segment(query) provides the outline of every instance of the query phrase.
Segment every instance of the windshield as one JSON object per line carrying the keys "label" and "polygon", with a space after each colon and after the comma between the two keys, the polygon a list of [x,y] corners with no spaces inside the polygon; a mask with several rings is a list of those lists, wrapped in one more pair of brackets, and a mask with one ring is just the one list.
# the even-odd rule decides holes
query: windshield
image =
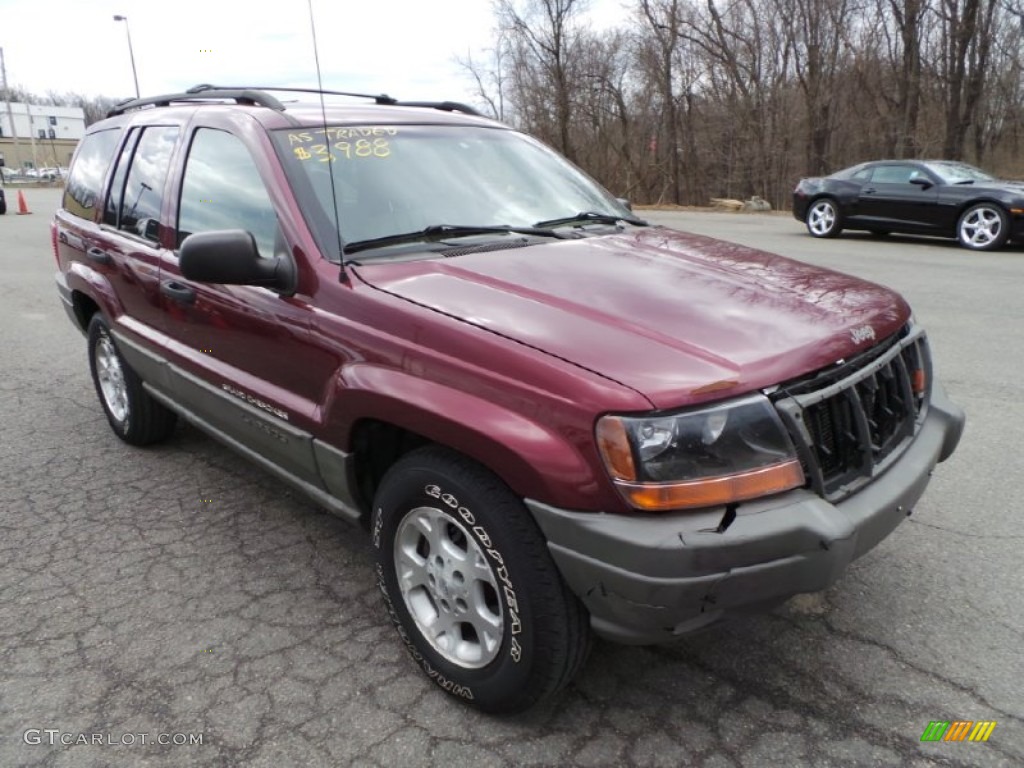
{"label": "windshield", "polygon": [[[307,218],[328,253],[337,251],[337,236],[333,230],[336,220],[344,243],[354,243],[442,225],[530,227],[587,212],[609,214],[614,218],[633,219],[633,214],[580,170],[536,140],[510,130],[475,126],[379,125],[276,130],[274,137]],[[332,194],[329,173],[333,173],[337,211],[332,213]]]}
{"label": "windshield", "polygon": [[925,164],[928,168],[941,178],[946,184],[955,184],[964,182],[993,181],[994,177],[975,167],[965,163],[953,162],[934,162]]}

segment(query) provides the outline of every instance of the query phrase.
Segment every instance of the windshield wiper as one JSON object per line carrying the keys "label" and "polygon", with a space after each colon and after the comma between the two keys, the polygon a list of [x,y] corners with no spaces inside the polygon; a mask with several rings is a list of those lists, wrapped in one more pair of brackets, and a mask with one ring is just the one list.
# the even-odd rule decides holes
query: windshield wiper
{"label": "windshield wiper", "polygon": [[594,211],[585,211],[570,216],[536,222],[535,227],[553,227],[579,223],[585,223],[616,224],[623,221],[639,226],[647,226],[648,222],[635,217],[626,217]]}
{"label": "windshield wiper", "polygon": [[973,185],[976,181],[972,179],[967,179],[965,180],[961,180],[954,183],[956,185]]}
{"label": "windshield wiper", "polygon": [[525,226],[521,227],[505,225],[474,226],[442,224],[436,224],[419,230],[346,243],[342,252],[346,255],[376,248],[415,242],[432,242],[452,238],[491,234],[520,234],[565,239],[567,235],[537,226]]}

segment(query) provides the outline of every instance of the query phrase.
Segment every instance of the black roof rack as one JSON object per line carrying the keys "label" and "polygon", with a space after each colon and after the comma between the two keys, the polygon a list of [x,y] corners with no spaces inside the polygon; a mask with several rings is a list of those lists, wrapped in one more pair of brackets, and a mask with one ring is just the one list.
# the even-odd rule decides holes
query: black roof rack
{"label": "black roof rack", "polygon": [[131,99],[118,103],[107,114],[107,118],[123,114],[129,110],[150,106],[167,107],[173,102],[199,102],[210,99],[221,100],[233,100],[238,104],[267,107],[279,111],[284,111],[285,107],[281,102],[263,91],[253,89],[219,88],[208,86],[197,86],[185,92],[151,97]]}
{"label": "black roof rack", "polygon": [[481,112],[470,106],[459,102],[448,101],[438,102],[414,101],[395,101],[396,106],[432,108],[444,111],[459,112],[471,115],[484,116]]}
{"label": "black roof rack", "polygon": [[[263,86],[232,86],[232,90],[239,90],[265,92],[305,93],[316,95],[333,95],[360,98],[373,99],[376,104],[381,105],[431,108],[446,111],[455,111],[473,115],[483,116],[480,112],[471,106],[459,102],[449,101],[436,102],[430,101],[400,101],[386,94],[367,94],[363,93],[306,88]],[[201,92],[219,87],[207,85],[200,85],[188,90],[191,92]]]}
{"label": "black roof rack", "polygon": [[203,84],[189,89],[188,93],[202,93],[219,90],[237,90],[261,92],[274,92],[320,94],[372,99],[379,105],[389,105],[398,104],[397,100],[385,94],[373,94],[328,90],[322,90],[311,88],[263,86],[232,86],[226,87]]}
{"label": "black roof rack", "polygon": [[124,114],[128,110],[151,106],[169,106],[172,102],[199,103],[205,100],[233,100],[238,104],[253,106],[263,106],[279,111],[285,111],[285,105],[267,92],[302,93],[372,99],[378,105],[430,108],[452,112],[460,112],[471,115],[484,116],[477,109],[459,102],[400,101],[385,94],[369,94],[307,88],[237,86],[227,87],[199,84],[182,93],[126,100],[116,105],[107,113],[108,117]]}

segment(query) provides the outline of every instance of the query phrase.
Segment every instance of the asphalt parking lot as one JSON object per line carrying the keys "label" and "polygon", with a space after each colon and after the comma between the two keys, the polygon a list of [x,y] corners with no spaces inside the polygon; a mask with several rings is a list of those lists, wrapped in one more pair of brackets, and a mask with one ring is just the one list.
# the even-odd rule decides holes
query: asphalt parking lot
{"label": "asphalt parking lot", "polygon": [[[376,765],[799,766],[1018,766],[1024,763],[1024,538],[1016,482],[1024,479],[1018,447],[1024,444],[1024,247],[979,256],[945,242],[849,235],[833,241],[813,240],[791,216],[644,212],[651,219],[861,275],[903,291],[930,334],[937,373],[951,395],[969,414],[960,451],[940,467],[913,516],[824,594],[799,597],[771,614],[737,620],[660,648],[633,648],[598,643],[583,673],[562,697],[520,717],[499,719],[477,714],[440,692],[408,660],[378,601],[365,533],[322,512],[258,469],[186,425],[158,449],[133,449],[112,436],[89,380],[84,340],[66,319],[57,299],[48,227],[58,190],[26,190],[31,216],[0,216],[0,271],[3,275],[0,380],[0,766],[304,766]],[[996,721],[988,743],[923,743],[921,735],[931,720]]]}

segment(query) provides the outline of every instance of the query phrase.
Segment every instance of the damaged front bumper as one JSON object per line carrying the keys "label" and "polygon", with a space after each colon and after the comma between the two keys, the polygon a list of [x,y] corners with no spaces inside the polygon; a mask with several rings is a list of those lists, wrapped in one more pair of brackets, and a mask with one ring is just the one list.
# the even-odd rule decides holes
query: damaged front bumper
{"label": "damaged front bumper", "polygon": [[600,635],[623,643],[644,644],[662,642],[725,617],[729,613],[769,607],[799,593],[821,591],[835,582],[849,564],[887,536],[910,512],[927,485],[933,466],[953,453],[963,429],[964,415],[936,385],[925,421],[910,447],[883,473],[854,494],[835,505],[804,489],[740,505],[730,523],[723,508],[654,517],[572,512],[530,500],[526,502],[546,538],[553,557],[565,580],[588,608],[594,630]]}

